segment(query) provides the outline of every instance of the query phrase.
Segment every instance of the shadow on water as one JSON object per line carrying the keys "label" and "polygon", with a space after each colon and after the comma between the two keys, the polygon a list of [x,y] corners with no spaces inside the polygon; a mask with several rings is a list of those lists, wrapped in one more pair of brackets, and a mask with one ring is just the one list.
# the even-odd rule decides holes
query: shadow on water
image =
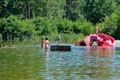
{"label": "shadow on water", "polygon": [[72,51],[70,52],[62,52],[54,51],[54,52],[47,50],[49,51],[45,52],[46,56],[46,72],[43,74],[47,74],[45,76],[45,80],[113,80],[115,74],[113,66],[110,65],[113,65],[113,61],[114,57],[115,49],[114,47],[78,47],[72,46]]}

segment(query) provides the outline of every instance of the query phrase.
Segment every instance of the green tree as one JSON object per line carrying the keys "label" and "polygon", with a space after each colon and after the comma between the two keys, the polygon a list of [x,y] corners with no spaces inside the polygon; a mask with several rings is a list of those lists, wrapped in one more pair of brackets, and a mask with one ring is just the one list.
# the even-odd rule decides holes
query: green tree
{"label": "green tree", "polygon": [[65,12],[64,10],[65,0],[48,0],[46,5],[47,9],[47,17],[50,18],[56,18],[54,17],[58,18],[62,18]]}
{"label": "green tree", "polygon": [[84,7],[84,14],[85,18],[95,24],[98,22],[102,22],[104,18],[106,15],[110,15],[111,13],[115,11],[116,5],[116,0],[85,0],[85,4],[86,3]]}
{"label": "green tree", "polygon": [[4,1],[0,1],[0,17],[7,17],[11,15],[12,14],[13,15],[17,15],[23,18],[29,19],[37,16],[46,16],[47,14],[47,10],[46,6],[47,4],[47,0],[2,0]]}
{"label": "green tree", "polygon": [[83,18],[83,12],[84,0],[66,0],[65,11],[65,18],[70,19],[68,20],[73,20],[74,21],[79,18]]}
{"label": "green tree", "polygon": [[30,38],[34,32],[35,30],[34,29],[34,25],[31,20],[22,20],[15,16],[12,15],[6,18],[2,18],[0,21],[0,33],[2,34],[2,38],[4,41],[11,40],[15,40],[13,39],[18,38],[22,40],[23,39],[27,37],[28,38]]}
{"label": "green tree", "polygon": [[114,28],[116,28],[113,33],[112,36],[116,39],[120,39],[120,15],[119,17],[120,13],[119,11],[117,14],[117,18],[116,16],[117,19],[115,23],[116,23],[116,27]]}
{"label": "green tree", "polygon": [[47,16],[47,0],[34,0],[34,4],[32,4],[32,12],[33,16],[38,17],[38,16],[45,17]]}
{"label": "green tree", "polygon": [[118,26],[119,22],[118,24],[119,20],[119,14],[120,16],[119,12],[120,14],[119,10],[118,12],[114,12],[109,16],[107,16],[105,17],[103,22],[98,24],[101,30],[101,32],[108,34],[116,38],[117,40],[118,37],[119,32],[118,34],[119,31],[119,24]]}
{"label": "green tree", "polygon": [[23,11],[24,17],[28,19],[33,18],[37,16],[46,16],[47,14],[47,9],[46,4],[47,6],[47,0],[22,0],[23,4]]}
{"label": "green tree", "polygon": [[11,14],[16,15],[18,15],[22,13],[22,3],[18,0],[1,0],[0,3],[0,17],[7,17],[11,15]]}
{"label": "green tree", "polygon": [[35,25],[35,30],[37,33],[37,35],[47,35],[52,33],[56,33],[57,29],[56,28],[58,27],[55,27],[53,22],[55,21],[48,19],[44,17],[39,17],[33,20],[33,21]]}
{"label": "green tree", "polygon": [[74,31],[73,28],[73,22],[67,19],[59,19],[55,21],[56,23],[56,25],[58,33],[70,33]]}

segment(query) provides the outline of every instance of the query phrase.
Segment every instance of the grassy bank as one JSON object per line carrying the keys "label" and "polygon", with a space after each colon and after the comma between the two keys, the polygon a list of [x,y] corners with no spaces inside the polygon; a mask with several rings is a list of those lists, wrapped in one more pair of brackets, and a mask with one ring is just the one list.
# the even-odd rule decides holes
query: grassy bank
{"label": "grassy bank", "polygon": [[[51,42],[49,43],[56,43],[57,39],[56,41],[57,35],[58,34],[51,34],[53,35],[43,36],[35,36],[31,39],[30,40],[16,41],[2,41],[1,40],[0,45],[31,45],[40,44],[41,37],[45,37],[44,38],[48,37],[49,41]],[[72,34],[61,34],[61,39],[62,43],[74,44],[77,40],[81,40],[85,37],[81,34],[74,34],[70,33]]]}

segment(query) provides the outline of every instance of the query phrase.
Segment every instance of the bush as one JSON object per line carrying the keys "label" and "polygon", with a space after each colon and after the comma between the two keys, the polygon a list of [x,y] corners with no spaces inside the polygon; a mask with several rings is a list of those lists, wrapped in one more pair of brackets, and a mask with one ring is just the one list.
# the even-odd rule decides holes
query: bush
{"label": "bush", "polygon": [[39,17],[35,19],[34,18],[33,22],[35,25],[35,30],[37,33],[37,35],[45,35],[52,34],[52,31],[54,33],[58,32],[55,30],[57,30],[54,25],[53,22],[53,21],[43,17]]}
{"label": "bush", "polygon": [[0,32],[2,35],[2,39],[6,41],[7,40],[14,40],[16,38],[23,39],[25,37],[30,37],[34,31],[34,26],[30,20],[22,20],[15,16],[12,15],[6,18],[2,18],[0,21]]}
{"label": "bush", "polygon": [[[119,21],[118,23],[120,16],[119,17],[120,13],[119,12],[115,12],[113,13],[109,16],[107,16],[104,18],[104,22],[100,23],[97,24],[100,26],[101,30],[101,32],[108,34],[116,38],[120,36],[116,35],[119,34],[115,32],[118,32],[119,25]],[[120,39],[120,38],[119,37],[119,39]]]}
{"label": "bush", "polygon": [[58,33],[69,33],[73,32],[73,22],[67,19],[56,19],[55,22],[56,24],[55,25],[57,28]]}
{"label": "bush", "polygon": [[81,34],[88,35],[95,32],[95,28],[92,24],[92,23],[87,21],[83,21],[81,24],[80,30],[81,28]]}

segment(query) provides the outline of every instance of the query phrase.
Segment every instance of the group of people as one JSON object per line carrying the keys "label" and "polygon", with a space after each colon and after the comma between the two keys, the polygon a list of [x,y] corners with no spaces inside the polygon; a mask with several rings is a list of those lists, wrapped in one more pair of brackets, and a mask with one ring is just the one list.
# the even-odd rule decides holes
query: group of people
{"label": "group of people", "polygon": [[45,47],[45,49],[48,49],[50,43],[48,39],[49,38],[45,38],[45,41],[44,38],[41,38],[41,46],[42,48]]}
{"label": "group of people", "polygon": [[[43,37],[42,36],[41,41],[41,46],[42,48],[45,47],[43,48],[48,49],[50,44],[49,40],[47,39],[49,38],[45,38],[45,41]],[[58,45],[62,44],[61,43],[61,37],[59,33],[57,37],[56,36],[57,44]]]}
{"label": "group of people", "polygon": [[2,44],[2,46],[0,43],[0,48],[15,48],[15,45],[6,45]]}

